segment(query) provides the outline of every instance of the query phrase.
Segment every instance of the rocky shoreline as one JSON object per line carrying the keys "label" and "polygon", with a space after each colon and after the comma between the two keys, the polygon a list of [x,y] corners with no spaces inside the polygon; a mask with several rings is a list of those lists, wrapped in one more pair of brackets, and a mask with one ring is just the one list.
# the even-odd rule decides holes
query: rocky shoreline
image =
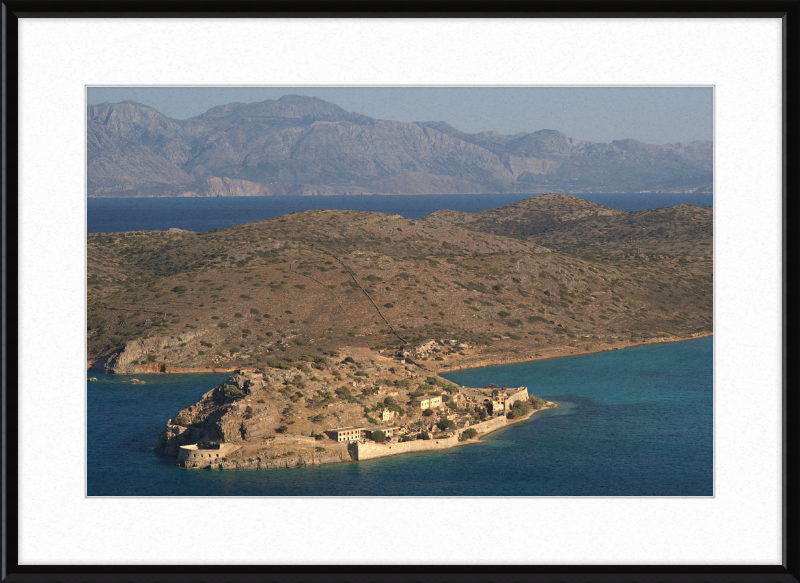
{"label": "rocky shoreline", "polygon": [[[413,452],[443,449],[477,442],[494,431],[529,419],[537,413],[558,405],[522,393],[530,408],[525,414],[507,418],[504,411],[499,417],[492,415],[491,404],[497,394],[508,395],[505,389],[460,387],[438,376],[422,376],[430,373],[402,352],[388,356],[369,350],[350,347],[323,357],[308,357],[311,369],[302,362],[255,370],[237,369],[229,379],[210,391],[196,404],[185,409],[168,422],[155,447],[156,452],[178,457],[182,468],[237,471],[279,469],[342,463]],[[387,442],[365,439],[362,429],[360,440],[336,441],[335,431],[354,426],[383,429],[371,415],[391,421],[390,405],[396,407],[406,416],[403,431]],[[571,356],[563,350],[550,350],[533,358],[465,359],[456,370]],[[414,397],[423,391],[437,389],[448,405],[427,418]],[[638,345],[680,341],[706,337],[713,334],[696,334],[686,338],[662,338],[634,343],[627,342],[593,351],[600,352]],[[213,457],[202,444],[215,440],[235,453]],[[466,419],[472,420],[437,434],[436,419]],[[431,430],[435,433],[428,437],[407,441],[399,440],[402,434],[414,436]],[[471,439],[460,441],[461,433],[472,426],[479,433]],[[336,389],[337,397],[347,402],[339,402],[326,390],[343,381],[347,384]],[[187,447],[204,459],[186,459]],[[305,380],[315,381],[310,390],[292,392],[296,388],[306,388]],[[476,414],[485,403],[489,416],[482,409],[480,419]],[[425,345],[416,349],[430,350],[431,346]],[[326,396],[320,408],[319,395]],[[294,404],[302,408],[299,417]],[[400,404],[410,407],[405,412]],[[298,369],[306,374],[294,374]]]}
{"label": "rocky shoreline", "polygon": [[319,355],[304,355],[297,361],[287,358],[258,369],[237,369],[229,378],[168,420],[154,447],[156,452],[177,457],[176,465],[189,469],[244,470],[275,469],[360,460],[406,452],[445,448],[464,443],[459,441],[464,431],[473,430],[472,438],[528,418],[537,411],[556,404],[529,395],[526,387],[508,388],[491,384],[482,388],[460,386],[419,367],[408,357],[397,353],[387,356],[371,350],[349,347]]}
{"label": "rocky shoreline", "polygon": [[[519,356],[511,352],[502,357],[496,356],[469,355],[463,358],[449,357],[447,364],[426,363],[422,368],[436,374],[445,374],[449,372],[509,364],[515,364],[573,356],[593,354],[643,345],[679,342],[712,336],[714,332],[702,332],[683,337],[652,338],[636,342],[622,341],[612,344],[608,343],[579,350],[581,346],[571,347],[541,348],[536,355]],[[103,371],[109,374],[172,374],[195,373],[214,373],[235,372],[238,367],[221,367],[213,365],[190,367],[177,367],[157,363],[127,364],[123,372]],[[98,371],[104,359],[87,359],[87,370]]]}
{"label": "rocky shoreline", "polygon": [[479,443],[486,437],[501,429],[528,420],[535,414],[557,407],[557,403],[549,401],[545,407],[529,411],[526,415],[513,419],[505,419],[505,423],[499,424],[480,433],[473,439],[460,440],[458,434],[445,438],[433,438],[429,441],[415,441],[396,444],[400,447],[409,445],[408,451],[392,452],[384,448],[391,448],[391,445],[375,445],[378,451],[373,450],[368,457],[359,457],[359,444],[349,444],[347,448],[338,448],[321,452],[313,452],[275,459],[258,456],[238,459],[228,459],[205,466],[188,464],[175,464],[185,469],[206,469],[218,471],[260,471],[309,467],[342,463],[360,462],[383,457],[428,451],[434,451],[472,444]]}

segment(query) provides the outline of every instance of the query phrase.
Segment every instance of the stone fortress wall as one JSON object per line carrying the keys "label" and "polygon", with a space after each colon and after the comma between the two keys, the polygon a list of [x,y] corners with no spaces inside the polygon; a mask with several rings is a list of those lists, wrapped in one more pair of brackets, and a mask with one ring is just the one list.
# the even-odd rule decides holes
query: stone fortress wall
{"label": "stone fortress wall", "polygon": [[[296,459],[265,460],[260,457],[246,462],[238,460],[223,464],[222,459],[242,446],[229,443],[221,443],[219,449],[198,449],[197,444],[179,445],[176,465],[189,469],[200,469],[204,468],[237,470],[254,469],[275,469],[283,467],[296,467],[345,461],[348,456],[351,460],[360,461],[412,452],[441,450],[473,442],[473,440],[459,441],[461,434],[468,429],[474,429],[479,435],[494,431],[508,425],[507,417],[500,415],[458,430],[446,437],[438,437],[432,436],[430,440],[416,440],[404,442],[393,441],[388,443],[380,443],[359,441],[348,444],[346,450],[312,454],[308,457],[300,456]],[[285,441],[294,443],[301,441],[311,446],[318,442],[312,437],[275,435],[273,443]],[[523,387],[505,399],[507,409],[517,400],[527,400],[528,396],[527,388]]]}
{"label": "stone fortress wall", "polygon": [[203,468],[213,464],[219,464],[224,457],[237,449],[241,446],[226,443],[222,443],[218,449],[198,449],[196,444],[180,446],[175,464],[189,468]]}
{"label": "stone fortress wall", "polygon": [[[351,455],[358,461],[418,451],[428,451],[446,449],[472,441],[460,442],[459,437],[465,429],[457,431],[453,436],[446,438],[437,438],[432,436],[430,440],[417,440],[405,442],[393,442],[389,444],[380,444],[372,442],[358,442],[350,445]],[[469,426],[479,434],[487,433],[500,428],[508,424],[507,419],[503,416],[494,418]]]}
{"label": "stone fortress wall", "polygon": [[511,394],[507,397],[505,402],[506,410],[510,409],[514,402],[522,400],[523,402],[529,398],[527,387],[523,387],[515,393]]}

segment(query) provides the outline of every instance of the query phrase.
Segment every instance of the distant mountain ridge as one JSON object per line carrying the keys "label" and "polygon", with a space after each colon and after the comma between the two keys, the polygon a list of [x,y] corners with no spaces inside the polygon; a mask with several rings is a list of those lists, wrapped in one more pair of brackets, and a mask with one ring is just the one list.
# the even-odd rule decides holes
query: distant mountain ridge
{"label": "distant mountain ridge", "polygon": [[364,194],[431,194],[579,192],[712,192],[712,143],[708,141],[655,145],[628,139],[605,144],[580,141],[550,129],[507,136],[494,132],[466,134],[443,122],[403,122],[373,119],[317,98],[289,94],[277,100],[221,105],[189,120],[173,120],[150,107],[130,101],[89,105],[87,109],[88,187],[89,197],[150,196],[230,196]]}

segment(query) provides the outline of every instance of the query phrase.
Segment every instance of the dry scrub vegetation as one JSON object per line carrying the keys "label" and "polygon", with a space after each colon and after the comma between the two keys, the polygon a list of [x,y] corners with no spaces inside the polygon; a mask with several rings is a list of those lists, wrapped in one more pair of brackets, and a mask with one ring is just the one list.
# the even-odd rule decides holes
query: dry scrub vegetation
{"label": "dry scrub vegetation", "polygon": [[[432,220],[411,221],[395,215],[348,211],[308,211],[204,233],[152,232],[90,234],[88,238],[88,357],[97,369],[121,371],[121,354],[127,354],[126,371],[234,368],[348,346],[388,351],[433,339],[455,341],[454,347],[429,356],[423,365],[432,370],[496,361],[586,352],[659,339],[685,338],[712,331],[712,260],[709,253],[675,253],[673,242],[689,236],[675,217],[694,210],[674,206],[667,219],[648,222],[651,252],[629,253],[625,237],[604,244],[594,228],[576,226],[581,221],[617,220],[606,232],[636,219],[631,213],[590,214],[598,209],[554,209],[549,221],[563,226],[548,239],[571,252],[550,252],[538,237],[513,238],[498,234],[522,235],[518,230],[497,227],[494,235]],[[698,245],[711,238],[710,224],[696,223]]]}
{"label": "dry scrub vegetation", "polygon": [[713,212],[711,208],[685,205],[631,212],[618,211],[571,195],[547,194],[526,199],[505,207],[470,214],[452,211],[438,211],[422,219],[437,224],[451,224],[486,233],[500,234],[524,240],[532,240],[551,249],[569,253],[586,252],[688,255],[706,257],[712,256],[713,244]]}

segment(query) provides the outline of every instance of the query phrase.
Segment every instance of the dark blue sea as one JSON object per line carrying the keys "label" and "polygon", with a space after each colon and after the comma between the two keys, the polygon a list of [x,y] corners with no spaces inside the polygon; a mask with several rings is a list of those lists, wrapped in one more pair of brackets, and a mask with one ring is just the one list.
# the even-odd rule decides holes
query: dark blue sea
{"label": "dark blue sea", "polygon": [[[87,228],[89,233],[121,231],[183,229],[191,231],[205,231],[262,220],[289,213],[314,209],[337,209],[370,211],[401,215],[410,219],[417,219],[438,210],[445,209],[472,212],[508,205],[531,196],[522,194],[485,194],[481,195],[402,195],[324,196],[240,197],[201,198],[91,198],[87,204]],[[578,196],[619,210],[632,211],[666,207],[681,204],[692,204],[698,206],[712,206],[712,194],[653,194],[649,193],[623,194],[579,194]]]}
{"label": "dark blue sea", "polygon": [[712,337],[677,343],[648,345],[603,353],[455,372],[445,376],[458,384],[482,387],[491,384],[528,387],[530,393],[558,402],[559,407],[489,435],[482,442],[442,452],[428,452],[361,462],[309,468],[255,472],[188,471],[173,467],[173,459],[154,454],[152,448],[166,420],[224,379],[228,375],[136,375],[147,384],[130,384],[131,377],[98,375],[99,382],[88,382],[88,496],[354,496],[593,496],[713,496]]}

